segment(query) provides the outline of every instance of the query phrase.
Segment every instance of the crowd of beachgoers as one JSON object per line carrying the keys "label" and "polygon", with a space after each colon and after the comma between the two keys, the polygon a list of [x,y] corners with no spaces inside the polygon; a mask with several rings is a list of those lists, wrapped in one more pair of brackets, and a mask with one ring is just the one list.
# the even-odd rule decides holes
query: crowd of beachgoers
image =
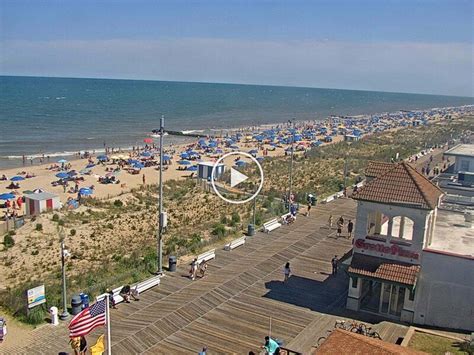
{"label": "crowd of beachgoers", "polygon": [[[431,121],[452,119],[474,111],[474,106],[456,107],[414,111],[403,111],[374,115],[346,116],[333,116],[321,121],[290,121],[280,124],[241,128],[227,131],[217,138],[209,136],[197,138],[194,143],[179,145],[166,145],[163,156],[164,172],[164,180],[196,177],[198,168],[196,164],[200,161],[215,161],[225,153],[239,151],[248,152],[261,162],[268,157],[286,155],[293,151],[299,154],[304,154],[310,149],[342,140],[357,141],[367,135],[397,129],[427,125]],[[158,145],[159,137],[144,136],[143,145],[127,151],[118,148],[106,147],[104,153],[97,154],[93,151],[78,152],[71,161],[64,159],[52,162],[49,156],[38,158],[42,164],[36,165],[24,156],[24,167],[5,170],[0,172],[0,206],[5,208],[3,219],[24,214],[22,202],[18,203],[25,194],[44,191],[50,192],[58,195],[62,203],[72,209],[77,207],[82,198],[89,196],[104,198],[115,196],[141,184],[157,183],[160,159]],[[234,162],[238,167],[246,164],[246,157]]]}

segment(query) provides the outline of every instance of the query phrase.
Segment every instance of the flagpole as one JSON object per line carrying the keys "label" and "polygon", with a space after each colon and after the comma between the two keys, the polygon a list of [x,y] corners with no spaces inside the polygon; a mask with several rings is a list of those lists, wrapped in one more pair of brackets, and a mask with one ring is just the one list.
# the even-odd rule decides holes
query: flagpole
{"label": "flagpole", "polygon": [[107,295],[105,301],[106,299],[106,317],[107,335],[107,354],[110,355],[111,355],[111,343],[110,324],[110,316],[109,295]]}

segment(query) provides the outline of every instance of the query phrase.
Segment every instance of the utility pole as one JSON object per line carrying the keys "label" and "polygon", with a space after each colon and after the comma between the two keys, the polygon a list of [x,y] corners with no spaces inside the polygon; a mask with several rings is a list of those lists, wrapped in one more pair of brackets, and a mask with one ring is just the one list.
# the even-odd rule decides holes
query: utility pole
{"label": "utility pole", "polygon": [[66,284],[65,259],[67,251],[65,250],[64,239],[64,231],[61,227],[60,233],[61,245],[61,254],[62,276],[62,289],[63,287],[62,293],[63,307],[63,311],[59,316],[61,320],[65,320],[68,319],[69,315],[67,308],[67,296],[66,291],[67,293]]}
{"label": "utility pole", "polygon": [[164,116],[162,114],[160,124],[160,158],[159,181],[159,209],[158,224],[159,222],[158,231],[158,274],[163,274],[162,263],[163,265],[162,258],[162,236],[165,223],[163,213],[163,150],[164,128]]}

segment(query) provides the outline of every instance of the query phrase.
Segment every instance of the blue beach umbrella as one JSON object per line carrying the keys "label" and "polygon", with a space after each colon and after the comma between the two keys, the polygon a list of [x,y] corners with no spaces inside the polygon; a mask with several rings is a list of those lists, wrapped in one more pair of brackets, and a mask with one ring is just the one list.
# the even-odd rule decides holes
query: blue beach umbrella
{"label": "blue beach umbrella", "polygon": [[163,155],[163,161],[167,161],[171,160],[171,157],[168,155]]}
{"label": "blue beach umbrella", "polygon": [[238,161],[234,164],[238,166],[240,166],[238,167],[246,165],[246,162],[241,160]]}
{"label": "blue beach umbrella", "polygon": [[191,162],[187,160],[181,160],[177,162],[179,163],[177,164],[184,165],[191,165]]}
{"label": "blue beach umbrella", "polygon": [[189,154],[186,152],[184,152],[180,154],[180,157],[184,159],[185,159],[189,158]]}
{"label": "blue beach umbrella", "polygon": [[236,145],[231,145],[230,148],[233,149],[238,149],[240,148]]}
{"label": "blue beach umbrella", "polygon": [[209,142],[208,146],[212,148],[217,147],[217,142],[213,141],[212,141],[210,142]]}
{"label": "blue beach umbrella", "polygon": [[107,161],[108,159],[109,158],[105,155],[101,155],[97,156],[97,159],[100,161]]}
{"label": "blue beach umbrella", "polygon": [[146,152],[142,152],[141,155],[142,156],[146,157],[150,157],[152,154],[150,152],[144,151]]}
{"label": "blue beach umbrella", "polygon": [[2,193],[4,194],[0,194],[0,200],[6,200],[15,199],[16,196],[14,194],[10,193]]}
{"label": "blue beach umbrella", "polygon": [[257,157],[256,160],[260,162],[262,162],[264,159],[264,157]]}
{"label": "blue beach umbrella", "polygon": [[134,159],[128,159],[128,163],[131,164],[135,164],[140,163],[138,160]]}
{"label": "blue beach umbrella", "polygon": [[185,170],[192,171],[197,171],[198,170],[197,166],[191,166],[189,167]]}
{"label": "blue beach umbrella", "polygon": [[258,150],[254,149],[252,150],[251,151],[250,149],[249,154],[257,154],[258,152]]}
{"label": "blue beach umbrella", "polygon": [[66,163],[67,163],[67,160],[63,159],[56,161],[61,164]]}
{"label": "blue beach umbrella", "polygon": [[86,169],[89,169],[95,166],[95,164],[91,164],[93,163],[89,164],[86,166]]}
{"label": "blue beach umbrella", "polygon": [[79,191],[80,194],[83,195],[89,195],[93,194],[93,190],[89,188],[81,188]]}
{"label": "blue beach umbrella", "polygon": [[68,173],[62,172],[58,173],[55,176],[61,179],[64,179],[69,177]]}
{"label": "blue beach umbrella", "polygon": [[133,163],[133,168],[140,169],[144,168],[145,166],[141,163],[135,163],[134,165]]}
{"label": "blue beach umbrella", "polygon": [[74,170],[72,170],[67,173],[69,176],[76,176],[77,174],[78,173]]}
{"label": "blue beach umbrella", "polygon": [[20,181],[25,180],[25,178],[21,176],[15,176],[11,178],[10,179],[10,180],[16,182],[16,181]]}

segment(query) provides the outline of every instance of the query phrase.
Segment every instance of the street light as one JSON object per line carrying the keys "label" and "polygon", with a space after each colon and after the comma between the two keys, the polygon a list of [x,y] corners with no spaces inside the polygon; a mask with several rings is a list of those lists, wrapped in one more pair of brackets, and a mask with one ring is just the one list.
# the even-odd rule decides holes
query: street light
{"label": "street light", "polygon": [[63,291],[62,289],[63,296],[62,294],[63,306],[63,311],[59,316],[61,320],[67,320],[69,316],[69,314],[67,308],[66,280],[65,259],[68,255],[69,257],[69,252],[65,249],[64,240],[65,237],[63,228],[62,227],[60,231],[61,247],[61,254],[62,276],[62,285]]}
{"label": "street light", "polygon": [[159,181],[159,209],[158,224],[159,222],[158,231],[158,275],[163,273],[162,265],[163,267],[162,256],[162,237],[163,231],[166,226],[167,222],[167,218],[166,213],[163,212],[163,154],[164,120],[164,116],[162,114],[160,124],[160,158]]}
{"label": "street light", "polygon": [[294,119],[293,121],[289,120],[288,123],[293,126],[292,127],[292,131],[291,148],[290,168],[289,179],[289,185],[288,204],[288,212],[291,212],[291,205],[290,201],[292,193],[292,181],[293,179],[292,174],[293,168],[293,164],[294,156],[293,158],[294,150],[294,140],[295,136],[294,131]]}

